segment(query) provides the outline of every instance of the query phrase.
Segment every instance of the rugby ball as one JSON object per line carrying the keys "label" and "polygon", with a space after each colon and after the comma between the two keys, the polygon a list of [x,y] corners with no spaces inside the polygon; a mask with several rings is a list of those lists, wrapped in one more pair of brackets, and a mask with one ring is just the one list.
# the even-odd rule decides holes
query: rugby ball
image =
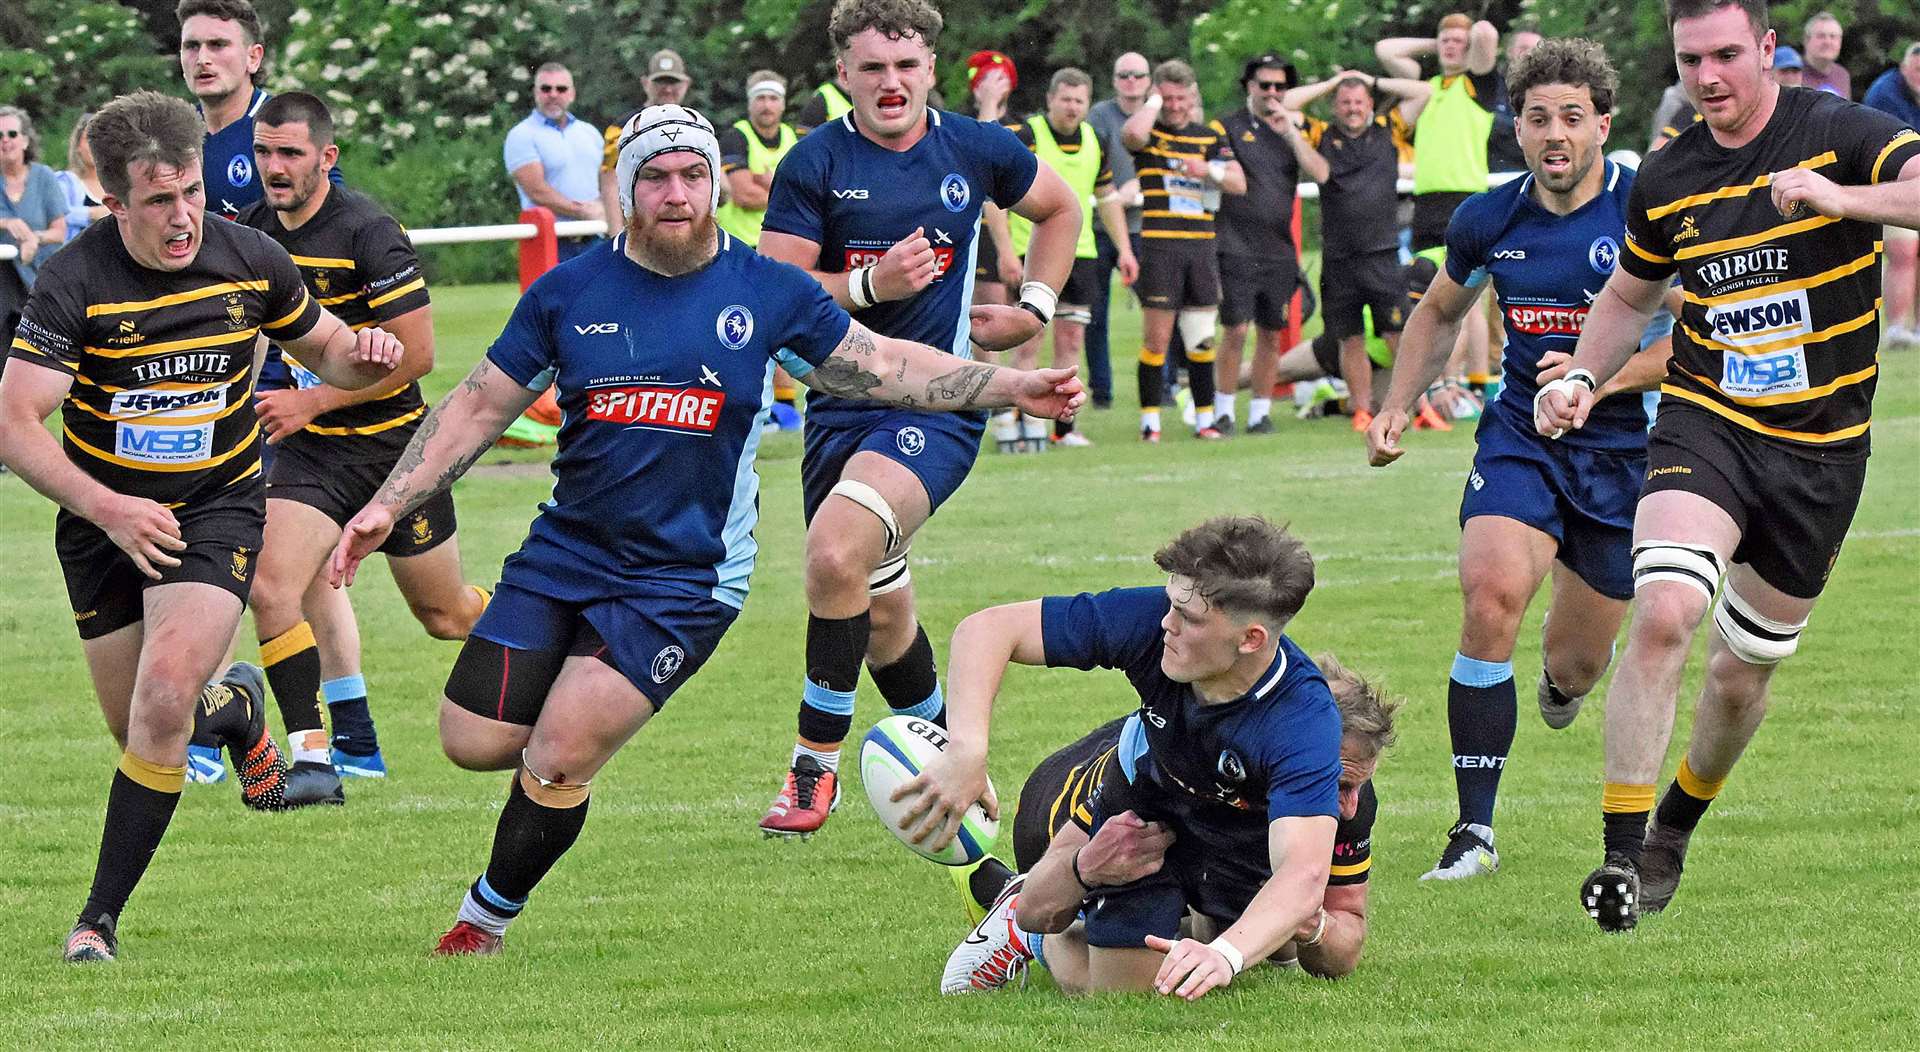
{"label": "rugby ball", "polygon": [[860,768],[864,785],[872,809],[891,833],[914,852],[930,860],[947,866],[964,866],[978,861],[989,852],[998,833],[1000,823],[988,817],[978,803],[970,806],[953,841],[940,851],[929,850],[932,838],[916,845],[899,826],[911,803],[891,801],[892,792],[914,778],[944,750],[949,740],[944,729],[930,721],[913,716],[893,715],[880,720],[867,733],[862,744]]}

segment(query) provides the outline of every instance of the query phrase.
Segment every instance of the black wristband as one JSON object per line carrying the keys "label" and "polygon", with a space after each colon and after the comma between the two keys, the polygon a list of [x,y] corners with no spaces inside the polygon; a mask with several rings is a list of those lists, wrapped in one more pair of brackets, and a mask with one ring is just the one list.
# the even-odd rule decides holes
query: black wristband
{"label": "black wristband", "polygon": [[868,303],[875,304],[879,302],[874,288],[873,273],[873,267],[861,268],[860,275],[864,296]]}
{"label": "black wristband", "polygon": [[1015,306],[1028,312],[1038,320],[1040,321],[1043,327],[1048,324],[1049,319],[1043,315],[1040,309],[1034,305],[1025,301],[1021,301]]}
{"label": "black wristband", "polygon": [[1071,868],[1074,879],[1085,889],[1089,891],[1093,890],[1097,887],[1091,884],[1082,876],[1079,865],[1079,858],[1082,849],[1076,849],[1071,857]]}

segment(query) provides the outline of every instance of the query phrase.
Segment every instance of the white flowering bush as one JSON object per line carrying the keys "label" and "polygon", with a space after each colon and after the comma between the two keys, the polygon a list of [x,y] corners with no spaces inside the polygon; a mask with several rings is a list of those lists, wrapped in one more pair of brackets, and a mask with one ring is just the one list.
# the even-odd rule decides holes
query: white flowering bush
{"label": "white flowering bush", "polygon": [[170,56],[155,53],[154,42],[138,12],[117,3],[25,4],[25,21],[40,37],[24,48],[0,47],[0,98],[22,106],[42,119],[44,146],[52,149],[65,130],[51,126],[55,116],[64,117],[76,108],[95,109],[117,95],[141,88],[172,85],[179,82],[178,66]]}
{"label": "white flowering bush", "polygon": [[530,107],[528,88],[532,66],[564,50],[555,29],[589,7],[583,0],[333,0],[299,6],[275,33],[276,61],[269,77],[269,88],[310,90],[329,100],[343,139],[391,154],[418,140],[473,135],[499,136]]}

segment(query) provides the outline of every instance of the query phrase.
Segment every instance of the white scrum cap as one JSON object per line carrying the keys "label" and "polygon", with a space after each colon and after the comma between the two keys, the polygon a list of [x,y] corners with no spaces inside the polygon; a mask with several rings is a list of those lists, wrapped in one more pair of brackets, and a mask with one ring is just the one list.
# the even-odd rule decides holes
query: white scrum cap
{"label": "white scrum cap", "polygon": [[636,175],[647,162],[660,155],[676,151],[692,152],[703,156],[709,164],[712,185],[710,209],[718,208],[721,164],[716,133],[710,122],[697,111],[679,105],[669,104],[648,107],[628,120],[622,129],[618,141],[616,177],[623,216],[630,219],[634,211],[633,188]]}

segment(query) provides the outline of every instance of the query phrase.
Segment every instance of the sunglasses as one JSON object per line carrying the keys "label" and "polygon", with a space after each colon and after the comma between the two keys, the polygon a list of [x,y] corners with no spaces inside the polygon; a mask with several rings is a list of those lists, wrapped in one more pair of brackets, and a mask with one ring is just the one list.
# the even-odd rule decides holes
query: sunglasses
{"label": "sunglasses", "polygon": [[1258,90],[1274,92],[1282,92],[1288,89],[1288,84],[1284,81],[1266,81],[1257,79],[1253,82]]}
{"label": "sunglasses", "polygon": [[1143,79],[1147,78],[1150,74],[1146,71],[1121,71],[1114,74],[1115,78],[1124,80]]}
{"label": "sunglasses", "polygon": [[545,94],[549,93],[562,94],[571,92],[573,90],[570,86],[550,85],[539,85],[536,90],[540,93]]}

